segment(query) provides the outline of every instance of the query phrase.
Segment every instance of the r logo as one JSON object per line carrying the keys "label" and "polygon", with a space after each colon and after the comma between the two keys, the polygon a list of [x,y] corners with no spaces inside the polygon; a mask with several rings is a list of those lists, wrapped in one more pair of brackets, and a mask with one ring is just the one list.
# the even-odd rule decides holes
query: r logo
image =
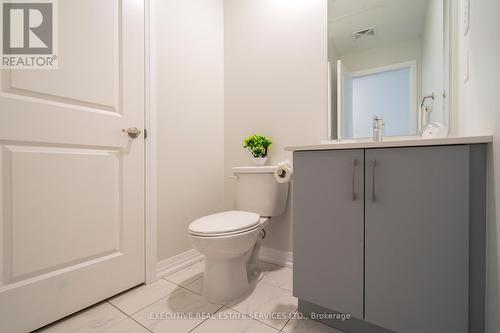
{"label": "r logo", "polygon": [[11,2],[9,3],[3,3],[3,55],[9,55],[34,54],[38,55],[49,54],[53,54],[53,4],[49,3],[33,2],[34,3],[24,2]]}

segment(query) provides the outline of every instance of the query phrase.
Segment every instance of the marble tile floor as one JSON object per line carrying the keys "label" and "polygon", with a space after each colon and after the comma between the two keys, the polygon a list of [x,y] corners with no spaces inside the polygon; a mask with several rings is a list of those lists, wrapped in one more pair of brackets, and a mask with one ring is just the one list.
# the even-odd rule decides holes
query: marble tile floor
{"label": "marble tile floor", "polygon": [[342,332],[311,320],[301,319],[295,316],[297,309],[297,300],[292,294],[292,269],[261,261],[263,273],[251,291],[240,299],[224,304],[213,304],[206,301],[202,296],[204,262],[199,262],[149,285],[141,285],[45,327],[35,332],[46,333],[187,333],[209,333],[213,332],[236,333],[274,333],[278,332],[297,333],[342,333]]}

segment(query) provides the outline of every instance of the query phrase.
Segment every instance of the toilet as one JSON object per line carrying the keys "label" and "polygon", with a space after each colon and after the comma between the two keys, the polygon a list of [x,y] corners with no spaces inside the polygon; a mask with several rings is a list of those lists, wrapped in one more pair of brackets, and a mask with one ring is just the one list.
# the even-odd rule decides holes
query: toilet
{"label": "toilet", "polygon": [[277,166],[261,166],[257,167],[236,167],[232,169],[236,180],[236,210],[228,211],[210,215],[197,219],[189,225],[189,238],[193,247],[206,257],[203,287],[203,295],[209,302],[218,303],[233,300],[245,294],[260,275],[259,262],[258,258],[262,240],[265,236],[264,229],[268,223],[272,223],[272,218],[283,214],[286,208],[289,187],[289,183],[278,183],[274,177]]}

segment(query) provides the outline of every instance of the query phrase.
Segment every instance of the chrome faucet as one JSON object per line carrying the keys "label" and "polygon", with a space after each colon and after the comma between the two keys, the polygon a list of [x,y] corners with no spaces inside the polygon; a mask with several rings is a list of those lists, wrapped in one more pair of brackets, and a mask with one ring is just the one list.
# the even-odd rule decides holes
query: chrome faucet
{"label": "chrome faucet", "polygon": [[383,140],[385,123],[384,124],[383,118],[376,115],[373,118],[373,141],[375,142],[379,142]]}
{"label": "chrome faucet", "polygon": [[428,122],[428,116],[433,109],[433,105],[430,106],[426,105],[428,106],[425,105],[427,100],[431,100],[433,103],[435,99],[435,94],[433,93],[430,95],[424,96],[422,99],[420,106],[420,114],[421,118],[420,129],[420,135],[421,137]]}

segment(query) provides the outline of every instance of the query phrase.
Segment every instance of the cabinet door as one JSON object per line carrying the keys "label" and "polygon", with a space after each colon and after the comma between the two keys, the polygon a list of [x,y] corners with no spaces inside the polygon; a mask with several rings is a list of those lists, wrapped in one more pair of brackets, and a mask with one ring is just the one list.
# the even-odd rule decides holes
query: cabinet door
{"label": "cabinet door", "polygon": [[366,151],[365,236],[365,319],[374,324],[402,333],[467,333],[468,317],[468,240],[469,218],[469,146],[441,146],[431,147],[376,149]]}
{"label": "cabinet door", "polygon": [[302,299],[332,310],[350,314],[359,318],[363,317],[363,243],[364,157],[363,150],[347,150],[345,151],[320,151],[298,152],[294,154],[293,204],[294,230],[294,295]]}

